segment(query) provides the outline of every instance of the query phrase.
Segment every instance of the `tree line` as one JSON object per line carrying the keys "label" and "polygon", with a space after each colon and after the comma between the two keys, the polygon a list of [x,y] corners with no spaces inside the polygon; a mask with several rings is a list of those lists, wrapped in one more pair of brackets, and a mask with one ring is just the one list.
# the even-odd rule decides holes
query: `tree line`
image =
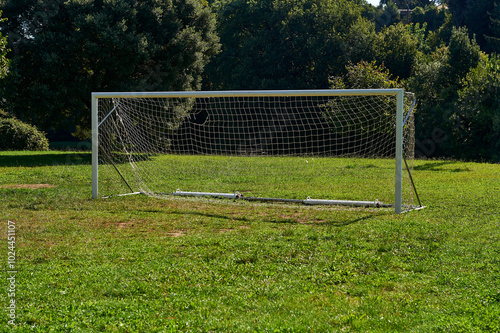
{"label": "tree line", "polygon": [[[500,60],[496,55],[500,47],[500,0],[383,1],[376,8],[363,0],[96,0],[1,0],[0,45],[0,107],[8,113],[33,124],[50,134],[68,132],[82,139],[90,136],[90,92],[96,91],[215,90],[262,89],[308,89],[401,87],[416,94],[418,101],[416,116],[416,151],[422,157],[443,157],[500,162]],[[412,10],[402,13],[398,9]]]}

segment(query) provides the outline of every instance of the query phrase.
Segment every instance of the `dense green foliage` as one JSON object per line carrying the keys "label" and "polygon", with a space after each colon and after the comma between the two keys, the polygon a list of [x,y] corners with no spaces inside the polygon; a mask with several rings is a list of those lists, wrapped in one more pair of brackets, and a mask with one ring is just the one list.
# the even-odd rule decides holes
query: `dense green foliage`
{"label": "dense green foliage", "polygon": [[49,143],[44,133],[39,131],[36,127],[25,123],[15,118],[11,118],[3,117],[0,113],[0,151],[7,150],[48,150],[49,146]]}
{"label": "dense green foliage", "polygon": [[[56,129],[74,132],[81,137],[89,136],[90,91],[109,91],[225,89],[330,89],[329,78],[346,76],[348,64],[369,63],[387,69],[394,80],[417,95],[419,107],[416,116],[417,150],[420,156],[461,158],[499,162],[494,146],[475,147],[482,141],[471,140],[483,129],[493,141],[499,134],[494,121],[500,112],[484,94],[475,99],[467,98],[474,91],[495,90],[493,66],[484,66],[500,48],[500,7],[497,0],[448,0],[445,7],[436,5],[443,1],[416,0],[400,1],[382,1],[382,5],[374,7],[361,0],[265,0],[261,1],[245,0],[164,0],[160,1],[114,0],[87,1],[81,0],[4,0],[0,6],[8,20],[1,22],[2,33],[8,35],[8,45],[0,41],[0,55],[6,60],[7,46],[13,51],[8,55],[12,63],[10,73],[1,85],[4,108],[19,118],[35,124],[45,131]],[[413,13],[400,16],[398,9],[413,9]],[[490,79],[484,81],[472,79],[479,74]],[[0,70],[8,68],[0,60]]]}
{"label": "dense green foliage", "polygon": [[463,83],[463,87],[459,92],[459,98],[456,104],[456,111],[454,115],[455,125],[453,129],[453,133],[457,143],[461,150],[456,152],[456,156],[466,159],[473,159],[479,157],[486,160],[500,161],[500,60],[495,56],[489,57],[485,55],[479,66],[470,71]]}
{"label": "dense green foliage", "polygon": [[327,88],[327,73],[337,72],[342,69],[345,62],[351,26],[360,18],[362,8],[358,1],[338,0],[296,1],[264,0],[262,1],[224,1],[218,4],[218,30],[221,40],[222,50],[209,67],[208,72],[212,89],[282,89]]}
{"label": "dense green foliage", "polygon": [[[1,152],[0,157],[0,207],[3,229],[7,230],[8,220],[16,224],[16,328],[9,326],[6,310],[0,318],[2,331],[29,332],[361,332],[498,332],[500,328],[500,242],[499,165],[445,161],[416,161],[414,175],[425,209],[397,216],[384,209],[341,209],[186,198],[163,200],[141,196],[130,196],[90,200],[90,153],[49,152],[41,153]],[[394,167],[389,159],[376,161],[369,167],[352,160],[339,159],[337,164],[348,172],[361,167],[368,179],[377,180],[377,172]],[[7,302],[8,281],[3,279],[2,301]],[[194,157],[184,157],[188,166],[200,168]],[[295,189],[297,177],[290,177],[288,185]],[[327,169],[320,176],[329,178]]]}
{"label": "dense green foliage", "polygon": [[384,27],[386,27],[396,23],[400,22],[401,18],[397,6],[391,2],[386,5],[382,7],[382,6],[377,7],[369,6],[365,6],[363,10],[362,16],[367,18],[371,21],[375,23],[376,31],[380,31]]}
{"label": "dense green foliage", "polygon": [[[341,77],[346,74],[348,64],[374,63],[389,70],[391,76],[400,81],[399,85],[417,94],[419,105],[417,116],[417,150],[420,156],[450,156],[461,158],[499,161],[491,149],[486,149],[489,153],[481,153],[471,145],[472,141],[461,133],[482,120],[471,115],[466,125],[458,120],[464,106],[459,100],[459,93],[469,72],[480,66],[481,49],[466,27],[454,27],[452,15],[444,9],[438,9],[433,3],[419,3],[411,17],[412,24],[403,24],[394,4],[375,8],[352,2],[347,10],[341,1],[325,1],[295,3],[291,8],[288,2],[265,1],[257,3],[250,1],[225,1],[212,3],[218,15],[218,31],[221,37],[222,51],[209,66],[207,86],[213,89],[277,89],[324,88],[328,76]],[[327,13],[334,7],[342,18]],[[324,43],[314,42],[318,35]],[[369,80],[377,81],[377,73],[371,72],[375,76]],[[306,24],[296,23],[297,18]],[[492,36],[490,45],[495,44]],[[492,110],[493,115],[499,110]]]}
{"label": "dense green foliage", "polygon": [[[420,154],[427,156],[453,156],[459,158],[465,158],[464,148],[475,150],[467,142],[461,141],[459,132],[466,129],[457,122],[457,113],[458,91],[462,88],[465,78],[470,71],[480,65],[481,52],[475,41],[469,39],[466,28],[454,29],[450,38],[449,44],[436,48],[429,54],[420,58],[416,65],[412,76],[408,81],[408,86],[416,93],[419,104],[419,111],[416,117],[417,149]],[[489,160],[494,160],[493,156],[488,157],[476,155],[476,159],[485,158]],[[473,154],[469,154],[468,158],[473,158]]]}
{"label": "dense green foliage", "polygon": [[[9,64],[9,59],[7,58],[7,54],[9,50],[7,47],[7,41],[5,37],[0,33],[0,79],[4,78],[5,76],[8,72]],[[6,20],[2,17],[2,13],[0,10],[0,23],[5,21]]]}
{"label": "dense green foliage", "polygon": [[400,23],[383,29],[377,36],[377,44],[375,45],[377,54],[377,60],[390,70],[392,74],[402,79],[407,79],[411,74],[417,60],[418,50],[418,39],[401,23]]}
{"label": "dense green foliage", "polygon": [[412,9],[416,7],[424,7],[432,4],[437,2],[441,2],[442,1],[432,0],[380,0],[380,3],[386,5],[392,3],[394,3],[398,8],[407,9],[407,8]]}
{"label": "dense green foliage", "polygon": [[[460,26],[465,26],[469,29],[471,36],[475,36],[480,46],[486,51],[493,51],[494,49],[487,40],[486,37],[494,35],[491,29],[491,19],[500,19],[498,12],[494,10],[495,4],[499,1],[495,0],[448,0],[448,5],[454,21],[455,25]],[[500,35],[495,36],[500,38]]]}
{"label": "dense green foliage", "polygon": [[62,1],[58,0],[16,0],[3,2],[1,7],[9,20],[2,25],[2,29],[8,36],[14,59],[12,73],[5,85],[3,95],[8,101],[7,108],[21,118],[36,123],[43,129],[75,130],[77,125],[86,130],[90,125],[90,92],[95,91],[193,90],[199,89],[204,66],[210,57],[217,52],[218,40],[214,32],[215,20],[209,9],[197,0],[144,1],[126,0],[87,1],[83,0]]}
{"label": "dense green foliage", "polygon": [[425,24],[428,31],[435,31],[439,29],[450,17],[449,13],[445,10],[440,10],[434,6],[430,6],[425,8],[419,7],[414,8],[411,14],[411,19],[412,23],[419,23],[423,26]]}
{"label": "dense green foliage", "polygon": [[397,80],[393,80],[390,73],[386,68],[379,66],[374,62],[370,63],[365,62],[361,62],[357,64],[350,64],[346,67],[347,73],[341,77],[332,77],[330,82],[333,89],[377,89],[381,88],[385,89],[402,88],[401,84]]}

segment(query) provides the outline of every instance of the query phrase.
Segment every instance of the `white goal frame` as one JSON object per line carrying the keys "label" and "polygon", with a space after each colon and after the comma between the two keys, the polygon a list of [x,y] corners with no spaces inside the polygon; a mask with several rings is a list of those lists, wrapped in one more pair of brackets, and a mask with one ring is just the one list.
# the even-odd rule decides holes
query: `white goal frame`
{"label": "white goal frame", "polygon": [[394,205],[395,213],[398,214],[403,212],[403,158],[403,129],[405,120],[404,117],[404,89],[345,89],[343,90],[267,90],[245,91],[196,91],[174,92],[96,92],[92,93],[91,101],[92,123],[92,198],[97,198],[99,191],[99,178],[98,174],[99,166],[99,134],[98,99],[127,98],[163,98],[192,97],[197,98],[220,97],[289,97],[314,96],[396,96],[396,112],[395,169],[395,196]]}

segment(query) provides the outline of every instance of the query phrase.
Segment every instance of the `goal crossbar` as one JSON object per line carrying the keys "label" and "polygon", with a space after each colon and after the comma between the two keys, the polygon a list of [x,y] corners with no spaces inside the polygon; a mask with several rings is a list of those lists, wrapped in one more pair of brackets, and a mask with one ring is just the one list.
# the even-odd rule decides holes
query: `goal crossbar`
{"label": "goal crossbar", "polygon": [[157,92],[96,92],[92,93],[92,98],[165,98],[188,97],[200,98],[217,97],[289,97],[312,96],[366,96],[371,95],[375,96],[384,95],[394,96],[404,92],[404,89],[341,89],[333,90],[321,89],[319,90],[249,90],[227,91],[179,91]]}

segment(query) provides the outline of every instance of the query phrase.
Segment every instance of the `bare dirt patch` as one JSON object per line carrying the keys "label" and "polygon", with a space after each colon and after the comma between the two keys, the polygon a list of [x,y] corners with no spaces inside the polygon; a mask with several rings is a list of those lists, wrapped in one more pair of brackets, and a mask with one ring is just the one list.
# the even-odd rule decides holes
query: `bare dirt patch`
{"label": "bare dirt patch", "polygon": [[116,222],[114,223],[117,228],[121,229],[125,228],[132,227],[134,226],[134,222]]}
{"label": "bare dirt patch", "polygon": [[[227,228],[225,229],[221,229],[220,228],[219,233],[223,233],[232,232],[236,230],[237,229],[231,228]],[[243,225],[238,227],[240,229],[249,229],[251,228],[245,225]]]}
{"label": "bare dirt patch", "polygon": [[185,235],[186,234],[182,231],[173,231],[175,232],[171,232],[167,233],[167,236],[172,237],[181,237]]}
{"label": "bare dirt patch", "polygon": [[9,184],[7,185],[0,185],[0,188],[11,189],[31,189],[50,188],[57,187],[57,186],[49,184]]}

